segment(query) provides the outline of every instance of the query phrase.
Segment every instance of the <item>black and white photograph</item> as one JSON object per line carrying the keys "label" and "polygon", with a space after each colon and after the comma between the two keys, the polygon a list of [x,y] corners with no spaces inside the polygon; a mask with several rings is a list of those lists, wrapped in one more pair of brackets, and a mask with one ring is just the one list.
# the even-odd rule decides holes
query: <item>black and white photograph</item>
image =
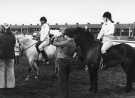
{"label": "black and white photograph", "polygon": [[0,98],[134,98],[135,96],[135,10],[135,0],[0,0]]}

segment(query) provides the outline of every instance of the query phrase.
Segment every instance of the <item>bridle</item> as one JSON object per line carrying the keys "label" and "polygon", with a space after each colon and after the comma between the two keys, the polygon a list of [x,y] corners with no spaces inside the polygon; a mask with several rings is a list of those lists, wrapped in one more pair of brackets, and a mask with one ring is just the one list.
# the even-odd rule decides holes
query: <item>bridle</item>
{"label": "bridle", "polygon": [[20,49],[23,51],[25,51],[35,45],[37,42],[33,44],[24,49]]}

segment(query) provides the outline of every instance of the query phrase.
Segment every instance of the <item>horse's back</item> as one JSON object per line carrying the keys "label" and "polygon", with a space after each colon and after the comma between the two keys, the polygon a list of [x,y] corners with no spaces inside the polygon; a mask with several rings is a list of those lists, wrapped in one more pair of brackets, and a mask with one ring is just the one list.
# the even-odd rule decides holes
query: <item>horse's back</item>
{"label": "horse's back", "polygon": [[134,54],[135,56],[135,48],[125,43],[121,43],[121,44],[116,45],[112,47],[112,49],[116,49],[120,51],[125,50],[126,53],[129,54]]}
{"label": "horse's back", "polygon": [[108,55],[104,56],[104,60],[106,61],[110,60],[109,61],[111,60],[109,59],[114,60],[121,62],[121,61],[124,62],[132,63],[130,62],[134,63],[135,61],[135,48],[134,48],[129,45],[125,43],[122,43],[111,47],[107,52],[107,54]]}
{"label": "horse's back", "polygon": [[52,45],[47,46],[45,47],[45,51],[50,59],[52,57],[55,55],[56,51],[56,46]]}

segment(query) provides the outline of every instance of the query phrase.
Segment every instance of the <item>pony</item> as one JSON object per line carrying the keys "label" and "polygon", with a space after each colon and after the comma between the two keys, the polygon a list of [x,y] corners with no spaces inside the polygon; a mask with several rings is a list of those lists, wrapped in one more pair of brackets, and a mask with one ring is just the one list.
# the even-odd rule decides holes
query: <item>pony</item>
{"label": "pony", "polygon": [[[30,66],[29,65],[28,72],[28,73],[25,79],[25,80],[29,80],[30,76],[30,73],[33,72],[34,74],[34,78],[37,79],[39,78],[39,69],[38,65],[39,67],[39,61],[43,58],[41,57],[40,57],[38,52],[35,46],[37,42],[35,39],[34,41],[30,35],[26,36],[28,35],[23,36],[25,35],[18,35],[16,39],[18,40],[21,50],[26,57]],[[48,46],[44,48],[44,50],[46,53],[49,59],[55,61],[54,58],[55,60],[56,47],[52,45],[48,45]]]}
{"label": "pony", "polygon": [[78,27],[76,28],[67,28],[64,32],[75,40],[76,45],[80,47],[81,53],[81,57],[83,61],[82,65],[86,65],[88,66],[88,70],[90,82],[90,86],[91,86],[89,90],[96,93],[98,90],[98,70],[99,72],[101,68],[103,69],[107,69],[107,68],[116,66],[117,65],[121,65],[121,66],[124,71],[126,75],[126,92],[128,92],[132,90],[132,83],[134,82],[135,78],[134,76],[135,72],[135,65],[134,67],[135,61],[135,49],[129,45],[124,43],[121,43],[113,46],[109,49],[108,49],[106,54],[101,54],[101,48],[102,44],[101,41],[97,40],[96,39],[94,33],[90,32],[87,28],[87,30],[83,28]]}

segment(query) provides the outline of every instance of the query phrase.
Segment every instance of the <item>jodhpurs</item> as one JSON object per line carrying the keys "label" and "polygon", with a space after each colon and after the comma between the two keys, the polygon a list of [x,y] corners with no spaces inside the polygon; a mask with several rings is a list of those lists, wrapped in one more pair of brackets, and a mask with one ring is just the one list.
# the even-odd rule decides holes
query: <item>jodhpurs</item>
{"label": "jodhpurs", "polygon": [[45,47],[49,44],[49,39],[48,39],[44,41],[39,45],[38,49],[41,51],[43,51]]}
{"label": "jodhpurs", "polygon": [[103,44],[101,50],[102,55],[103,54],[106,53],[106,52],[109,48],[113,46],[113,42],[111,41],[112,39],[105,37],[103,39]]}

